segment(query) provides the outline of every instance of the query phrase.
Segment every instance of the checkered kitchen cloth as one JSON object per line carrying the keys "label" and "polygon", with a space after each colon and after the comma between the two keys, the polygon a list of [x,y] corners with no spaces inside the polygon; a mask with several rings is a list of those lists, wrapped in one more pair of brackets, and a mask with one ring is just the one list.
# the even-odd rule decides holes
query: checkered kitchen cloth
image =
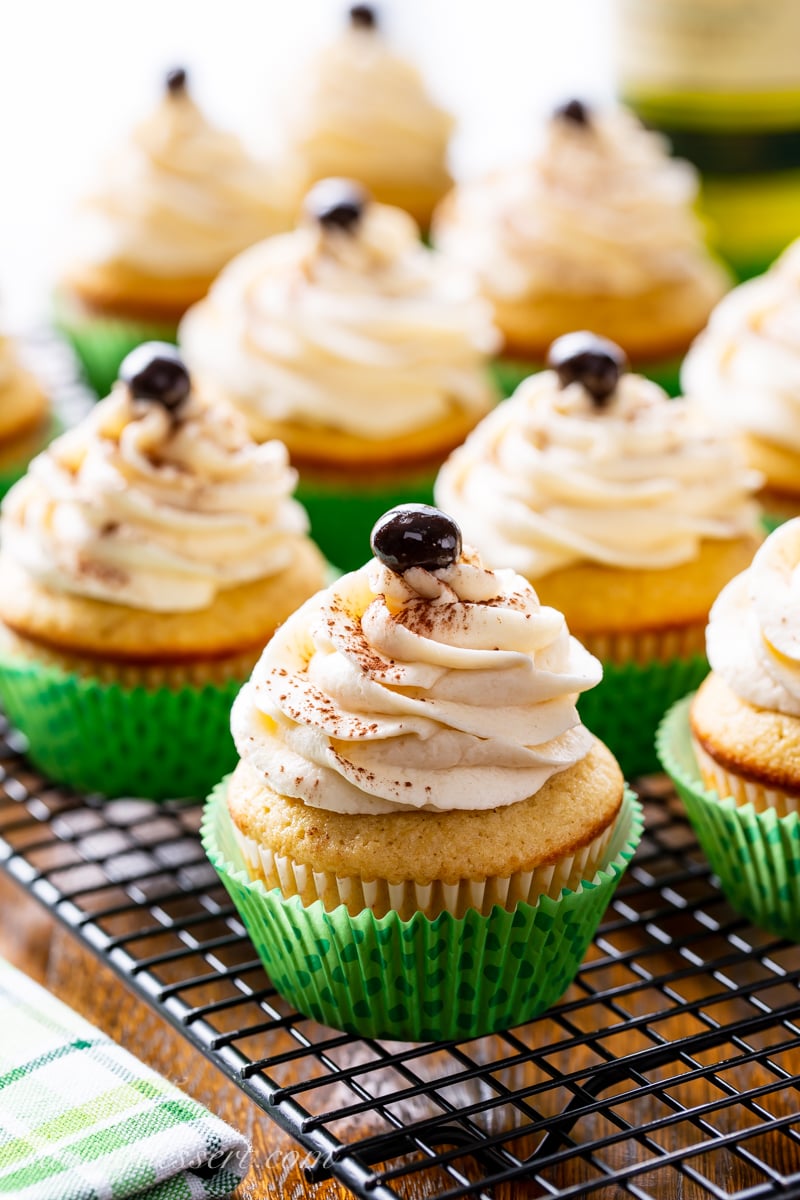
{"label": "checkered kitchen cloth", "polygon": [[30,1200],[202,1200],[226,1196],[248,1171],[249,1148],[245,1139],[0,958],[0,1197]]}

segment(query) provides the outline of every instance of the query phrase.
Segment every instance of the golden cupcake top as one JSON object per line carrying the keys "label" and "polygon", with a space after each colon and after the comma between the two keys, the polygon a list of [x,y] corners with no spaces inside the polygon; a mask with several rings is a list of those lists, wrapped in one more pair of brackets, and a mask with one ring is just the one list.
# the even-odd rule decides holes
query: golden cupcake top
{"label": "golden cupcake top", "polygon": [[328,179],[316,185],[308,195],[298,229],[251,248],[231,263],[216,280],[207,298],[191,309],[180,326],[180,341],[189,363],[203,383],[231,400],[243,411],[255,437],[276,422],[328,428],[377,441],[425,428],[461,411],[481,416],[496,398],[485,365],[499,343],[487,305],[476,296],[472,281],[445,257],[421,244],[415,222],[403,210],[375,203],[355,181]]}
{"label": "golden cupcake top", "polygon": [[452,182],[446,166],[447,145],[454,125],[452,117],[431,100],[418,69],[394,52],[380,30],[377,10],[371,5],[357,4],[350,9],[346,28],[308,63],[293,87],[286,118],[286,154],[308,182],[331,176],[347,176],[364,182],[381,199],[393,202],[398,184],[412,192],[414,186],[442,196]]}
{"label": "golden cupcake top", "polygon": [[697,281],[707,288],[709,279],[723,292],[727,276],[706,252],[703,228],[693,209],[698,189],[697,173],[689,163],[669,158],[667,141],[659,134],[646,128],[625,108],[596,109],[576,99],[556,109],[541,131],[540,141],[529,161],[458,186],[444,204],[433,225],[436,243],[470,267],[488,293],[504,299],[522,299],[536,293],[633,296],[667,284]]}
{"label": "golden cupcake top", "polygon": [[726,422],[739,431],[800,455],[800,241],[794,243],[764,275],[740,285],[722,299],[712,314],[707,327],[696,340],[684,362],[680,379],[687,395],[717,420]]}
{"label": "golden cupcake top", "polygon": [[304,510],[291,497],[296,477],[282,443],[254,444],[238,415],[210,406],[193,388],[185,366],[173,346],[150,342],[133,351],[123,362],[118,383],[79,425],[57,439],[31,463],[27,475],[10,490],[3,504],[0,528],[4,555],[48,588],[155,612],[195,611],[208,607],[221,590],[278,573],[288,566],[309,525]]}
{"label": "golden cupcake top", "polygon": [[575,707],[577,695],[600,682],[601,664],[570,636],[562,613],[541,605],[531,585],[511,570],[488,571],[475,551],[462,547],[460,530],[451,517],[427,505],[405,505],[386,513],[372,532],[373,560],[308,600],[275,634],[233,707],[231,728],[240,756],[273,790],[311,806],[340,812],[378,813],[406,810],[490,809],[515,803],[535,794],[549,778],[586,757],[594,738],[581,724]]}
{"label": "golden cupcake top", "polygon": [[670,568],[697,558],[703,539],[729,539],[758,532],[758,509],[752,497],[762,478],[747,468],[732,434],[685,400],[672,400],[652,381],[629,372],[623,351],[613,343],[585,331],[560,337],[550,348],[547,370],[526,379],[512,397],[481,422],[443,466],[436,484],[436,501],[453,514],[489,565],[509,564],[531,580],[583,561],[618,568]]}
{"label": "golden cupcake top", "polygon": [[71,241],[67,279],[80,278],[82,270],[95,266],[112,266],[154,278],[211,279],[233,255],[267,235],[290,227],[291,201],[280,178],[250,156],[234,134],[215,128],[192,99],[184,69],[170,71],[159,105],[110,155],[93,190],[79,206]]}
{"label": "golden cupcake top", "polygon": [[750,567],[735,578],[723,589],[712,608],[706,635],[708,657],[712,669],[740,699],[758,708],[800,718],[800,518],[795,518],[776,529],[757,551]]}

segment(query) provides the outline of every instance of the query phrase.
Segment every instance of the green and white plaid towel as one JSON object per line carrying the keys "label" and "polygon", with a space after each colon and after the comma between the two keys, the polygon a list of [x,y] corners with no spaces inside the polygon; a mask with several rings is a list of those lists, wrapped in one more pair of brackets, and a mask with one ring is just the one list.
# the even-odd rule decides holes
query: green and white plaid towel
{"label": "green and white plaid towel", "polygon": [[228,1195],[247,1172],[250,1152],[245,1139],[0,958],[0,1197],[28,1200],[205,1200]]}

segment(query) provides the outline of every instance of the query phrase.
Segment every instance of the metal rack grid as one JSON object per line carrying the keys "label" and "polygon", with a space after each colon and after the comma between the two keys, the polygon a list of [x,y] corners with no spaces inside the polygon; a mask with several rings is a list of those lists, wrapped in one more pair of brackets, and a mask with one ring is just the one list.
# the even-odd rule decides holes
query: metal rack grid
{"label": "metal rack grid", "polygon": [[643,789],[648,831],[577,979],[557,1007],[528,1025],[469,1042],[412,1045],[361,1039],[319,1026],[293,1012],[270,986],[226,894],[203,855],[197,836],[200,807],[86,797],[54,788],[34,772],[0,722],[0,863],[287,1130],[306,1152],[310,1180],[333,1175],[361,1197],[619,1197],[696,1199],[800,1196],[800,948],[752,928],[729,907],[715,886],[677,801],[661,779]]}

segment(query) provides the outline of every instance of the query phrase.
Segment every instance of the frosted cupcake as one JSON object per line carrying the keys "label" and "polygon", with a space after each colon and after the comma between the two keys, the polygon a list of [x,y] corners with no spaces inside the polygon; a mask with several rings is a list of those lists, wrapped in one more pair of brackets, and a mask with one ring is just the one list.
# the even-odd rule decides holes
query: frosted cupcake
{"label": "frosted cupcake", "polygon": [[717,420],[724,421],[741,435],[747,459],[765,476],[762,504],[773,523],[800,513],[800,243],[795,243],[769,272],[734,289],[715,309],[707,327],[693,345],[682,368],[681,378],[685,392]]}
{"label": "frosted cupcake", "polygon": [[530,362],[542,362],[548,346],[557,337],[574,328],[590,328],[620,344],[634,363],[675,383],[675,359],[681,357],[728,285],[727,275],[705,248],[702,228],[693,210],[699,182],[690,164],[670,159],[666,142],[622,108],[600,112],[575,99],[556,110],[544,129],[540,146],[529,162],[456,187],[433,222],[435,242],[471,269],[494,308],[496,321],[505,336],[505,357],[522,361],[505,363],[505,379],[514,383],[531,370]]}
{"label": "frosted cupcake", "polygon": [[375,7],[360,3],[349,10],[349,26],[305,67],[294,88],[287,118],[285,151],[291,174],[298,178],[303,193],[316,181],[336,175],[357,179],[382,203],[405,208],[426,229],[435,206],[453,184],[445,161],[454,120],[432,101],[416,68],[395,54],[379,32]]}
{"label": "frosted cupcake", "polygon": [[759,540],[759,510],[752,496],[761,478],[747,468],[731,435],[713,426],[695,406],[669,398],[654,382],[627,372],[621,348],[591,334],[578,333],[558,339],[549,352],[550,369],[530,378],[473,432],[442,469],[436,487],[437,502],[452,513],[489,565],[507,563],[531,581],[542,601],[563,611],[573,632],[603,661],[607,675],[595,698],[588,696],[581,714],[589,727],[611,745],[629,776],[654,766],[653,737],[657,721],[669,703],[699,683],[705,673],[704,630],[710,606],[722,586],[749,563]]}
{"label": "frosted cupcake", "polygon": [[53,422],[50,401],[38,379],[21,364],[12,339],[0,335],[0,497],[22,475],[29,461],[46,443],[53,433]]}
{"label": "frosted cupcake", "polygon": [[707,634],[708,657],[712,670],[694,698],[677,705],[665,721],[659,737],[662,762],[675,779],[701,843],[730,900],[748,917],[781,935],[800,939],[800,626],[797,599],[800,576],[800,519],[795,519],[777,529],[758,550],[750,567],[724,587],[711,611]]}
{"label": "frosted cupcake", "polygon": [[68,262],[61,284],[58,316],[83,360],[92,384],[101,396],[109,390],[122,358],[133,346],[150,337],[174,338],[177,320],[188,307],[203,296],[223,265],[246,246],[289,226],[292,202],[281,181],[250,157],[236,136],[213,127],[191,98],[183,69],[170,71],[159,106],[111,156],[95,189],[83,202],[76,215]]}
{"label": "frosted cupcake", "polygon": [[498,344],[487,305],[475,296],[473,285],[455,265],[420,243],[413,220],[404,211],[372,202],[356,183],[328,179],[311,190],[298,229],[249,249],[225,269],[205,300],[191,310],[181,324],[180,338],[188,363],[209,394],[243,412],[254,438],[280,437],[300,473],[300,497],[309,510],[314,536],[331,561],[346,569],[361,562],[372,524],[385,509],[401,501],[430,498],[436,469],[498,398],[487,370],[488,357]]}
{"label": "frosted cupcake", "polygon": [[512,571],[488,571],[474,552],[462,549],[459,529],[448,516],[426,506],[412,505],[387,513],[373,532],[375,559],[312,598],[277,633],[233,707],[232,727],[241,762],[209,804],[204,840],[279,990],[304,1012],[333,1025],[388,1037],[473,1036],[525,1020],[557,999],[572,977],[639,835],[638,813],[613,757],[579,724],[575,696],[598,683],[601,665],[570,636],[562,614],[541,606],[531,586]]}
{"label": "frosted cupcake", "polygon": [[280,443],[256,446],[235,414],[218,412],[193,391],[186,369],[171,346],[142,346],[125,360],[120,381],[84,422],[51,444],[4,500],[0,532],[0,693],[8,716],[29,739],[31,759],[56,781],[109,794],[134,793],[155,797],[199,795],[231,764],[232,748],[226,726],[231,701],[275,627],[324,581],[324,561],[306,535],[307,517],[291,496],[295,477]]}

